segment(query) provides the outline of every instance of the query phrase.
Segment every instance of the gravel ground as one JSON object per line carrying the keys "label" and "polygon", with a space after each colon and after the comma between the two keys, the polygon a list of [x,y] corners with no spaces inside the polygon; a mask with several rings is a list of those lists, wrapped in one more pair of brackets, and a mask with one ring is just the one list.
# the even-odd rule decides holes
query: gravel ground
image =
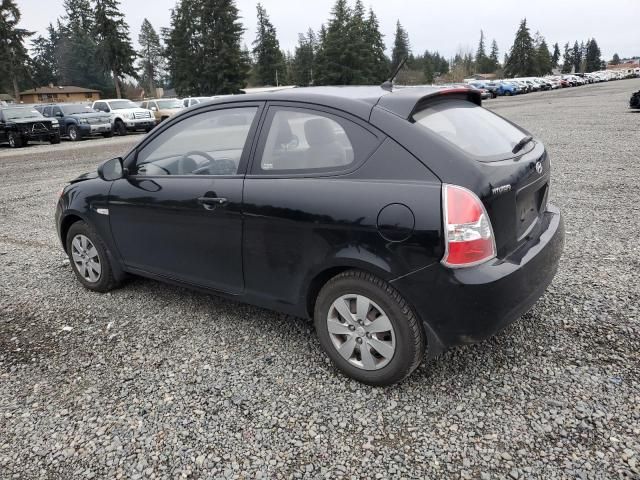
{"label": "gravel ground", "polygon": [[76,281],[54,234],[53,213],[57,192],[65,180],[95,167],[99,160],[125,153],[141,136],[28,147],[18,152],[0,147],[0,478],[457,478],[640,478],[640,251],[638,245],[640,115],[627,111],[629,93],[640,89],[640,80],[628,80],[487,102],[487,106],[526,127],[545,142],[553,159],[552,201],[562,207],[567,227],[566,249],[558,275],[546,294],[528,314],[496,337],[479,345],[458,348],[422,365],[406,383],[390,388],[369,388],[340,376],[325,360],[309,322],[147,280],[135,279],[110,295],[86,292]]}

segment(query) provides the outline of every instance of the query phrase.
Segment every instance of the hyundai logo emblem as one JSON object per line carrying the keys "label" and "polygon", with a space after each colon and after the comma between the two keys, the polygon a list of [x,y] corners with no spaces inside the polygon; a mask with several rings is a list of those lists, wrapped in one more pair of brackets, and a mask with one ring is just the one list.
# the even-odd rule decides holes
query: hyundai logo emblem
{"label": "hyundai logo emblem", "polygon": [[541,162],[539,161],[538,161],[535,166],[536,171],[538,174],[542,174],[543,172],[543,166]]}

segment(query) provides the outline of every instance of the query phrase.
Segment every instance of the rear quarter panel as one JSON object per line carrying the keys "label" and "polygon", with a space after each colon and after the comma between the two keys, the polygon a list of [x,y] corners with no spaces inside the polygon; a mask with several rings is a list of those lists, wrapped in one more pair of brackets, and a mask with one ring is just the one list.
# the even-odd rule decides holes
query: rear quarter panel
{"label": "rear quarter panel", "polygon": [[[269,178],[249,175],[245,180],[244,199],[245,218],[243,260],[246,294],[266,306],[304,316],[308,315],[306,302],[309,285],[322,272],[338,267],[354,267],[369,271],[386,280],[391,280],[438,261],[442,255],[441,226],[441,184],[429,170],[395,142],[388,138],[359,169],[349,174],[331,177],[317,177]],[[378,232],[378,218],[381,210],[389,204],[402,204],[410,209],[414,218],[413,230],[405,241],[389,241]],[[398,219],[399,224],[394,226],[392,218],[390,228],[401,228],[406,219]]]}

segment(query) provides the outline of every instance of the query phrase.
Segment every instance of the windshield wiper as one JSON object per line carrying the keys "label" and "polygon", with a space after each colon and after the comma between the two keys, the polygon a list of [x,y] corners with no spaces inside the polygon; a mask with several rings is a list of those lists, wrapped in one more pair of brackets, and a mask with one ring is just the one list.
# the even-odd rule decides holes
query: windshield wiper
{"label": "windshield wiper", "polygon": [[530,135],[526,135],[528,136],[523,137],[514,147],[512,151],[514,154],[521,150],[525,145],[533,140],[533,137]]}

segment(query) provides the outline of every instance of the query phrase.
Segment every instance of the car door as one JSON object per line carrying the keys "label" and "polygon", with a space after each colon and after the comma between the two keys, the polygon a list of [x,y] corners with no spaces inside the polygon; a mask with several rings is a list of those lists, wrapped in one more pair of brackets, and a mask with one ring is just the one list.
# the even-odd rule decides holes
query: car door
{"label": "car door", "polygon": [[2,111],[0,111],[0,142],[6,142],[8,141],[6,129],[6,123],[4,115]]}
{"label": "car door", "polygon": [[169,123],[145,140],[124,163],[129,172],[126,178],[114,182],[110,193],[109,214],[112,233],[123,262],[130,269],[235,294],[243,291],[242,252],[242,205],[243,181],[250,147],[263,104],[244,102],[194,112],[190,115]]}
{"label": "car door", "polygon": [[[333,254],[334,245],[343,245],[345,251],[352,247],[353,239],[361,233],[371,237],[371,243],[380,241],[376,230],[377,202],[384,202],[384,184],[368,184],[349,178],[348,173],[356,170],[380,144],[382,135],[365,127],[363,122],[347,117],[344,113],[322,110],[317,107],[274,103],[268,108],[257,145],[251,169],[245,180],[244,195],[245,228],[244,233],[244,252],[245,294],[284,303],[296,304],[307,274],[320,266]],[[367,209],[361,208],[363,194],[371,198],[371,215],[361,215]]]}

